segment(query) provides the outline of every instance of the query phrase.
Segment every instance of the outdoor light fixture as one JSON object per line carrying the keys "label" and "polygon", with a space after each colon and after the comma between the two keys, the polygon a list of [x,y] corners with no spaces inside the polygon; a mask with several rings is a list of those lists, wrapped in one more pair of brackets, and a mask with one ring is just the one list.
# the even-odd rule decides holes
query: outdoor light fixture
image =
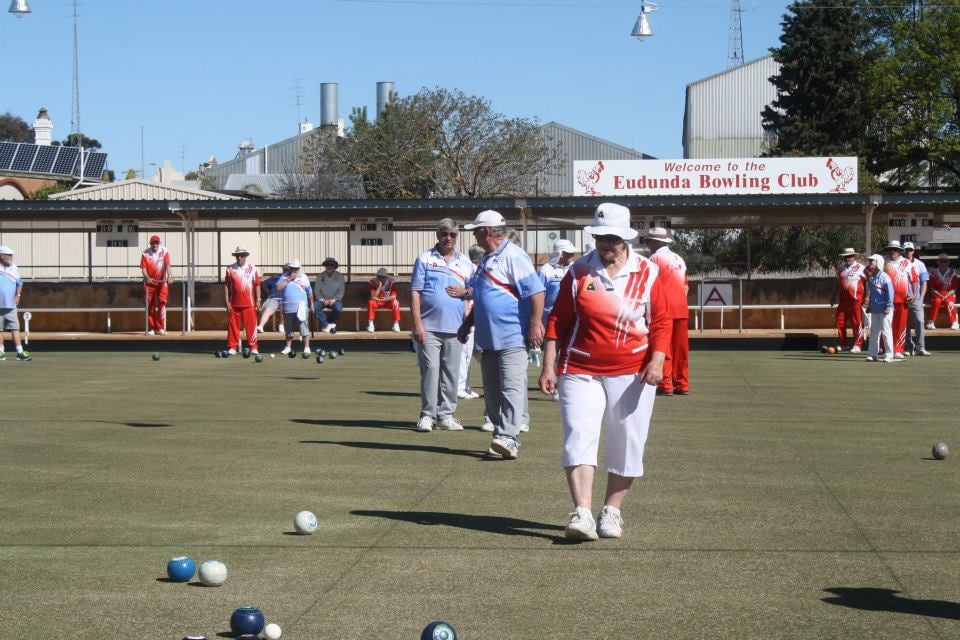
{"label": "outdoor light fixture", "polygon": [[659,9],[659,5],[652,2],[648,2],[645,0],[641,0],[641,11],[630,35],[636,38],[641,44],[646,39],[654,35],[650,26],[647,14]]}
{"label": "outdoor light fixture", "polygon": [[27,0],[12,0],[11,5],[8,12],[14,14],[18,18],[22,17],[23,15],[32,12],[28,4]]}

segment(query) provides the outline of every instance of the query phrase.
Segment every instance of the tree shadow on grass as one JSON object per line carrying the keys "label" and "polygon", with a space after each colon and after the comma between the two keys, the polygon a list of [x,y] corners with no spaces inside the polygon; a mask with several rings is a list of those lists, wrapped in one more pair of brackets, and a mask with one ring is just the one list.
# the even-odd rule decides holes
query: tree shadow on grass
{"label": "tree shadow on grass", "polygon": [[[488,458],[486,453],[473,450],[456,449],[448,447],[429,445],[419,445],[375,442],[355,441],[304,440],[300,440],[304,444],[332,444],[363,449],[371,449],[393,451],[405,451],[463,456],[482,460]],[[494,459],[503,459],[498,456]]]}
{"label": "tree shadow on grass", "polygon": [[364,419],[360,420],[342,419],[290,419],[291,422],[299,424],[318,426],[351,427],[390,429],[413,430],[414,426],[410,423],[391,420]]}
{"label": "tree shadow on grass", "polygon": [[440,512],[387,511],[382,510],[353,510],[351,515],[382,518],[413,523],[421,525],[442,525],[475,531],[505,535],[543,538],[556,543],[566,543],[565,538],[561,535],[553,535],[547,532],[563,531],[565,527],[509,517]]}
{"label": "tree shadow on grass", "polygon": [[823,590],[836,595],[822,598],[822,601],[831,604],[864,610],[911,614],[937,618],[960,620],[960,603],[941,600],[932,600],[912,599],[899,596],[900,591],[883,588],[852,587],[831,587]]}

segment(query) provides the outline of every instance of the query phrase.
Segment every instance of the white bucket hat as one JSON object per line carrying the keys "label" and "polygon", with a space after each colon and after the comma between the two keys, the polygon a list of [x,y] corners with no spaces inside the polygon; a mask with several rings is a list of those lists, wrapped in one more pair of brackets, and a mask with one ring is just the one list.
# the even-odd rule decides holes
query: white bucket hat
{"label": "white bucket hat", "polygon": [[506,222],[503,216],[499,212],[492,210],[484,210],[479,213],[474,221],[464,225],[463,229],[470,230],[478,228],[491,227],[499,227],[506,226]]}
{"label": "white bucket hat", "polygon": [[602,203],[597,208],[594,215],[593,225],[585,227],[584,231],[594,236],[614,235],[624,240],[632,240],[638,236],[638,231],[630,227],[630,212],[627,207],[613,203]]}
{"label": "white bucket hat", "polygon": [[949,255],[945,253],[942,253],[938,255],[938,261],[949,261],[950,259]]}
{"label": "white bucket hat", "polygon": [[288,268],[293,269],[297,269],[301,268],[301,264],[299,260],[297,259],[293,259],[284,265]]}
{"label": "white bucket hat", "polygon": [[845,257],[853,255],[857,255],[857,252],[852,248],[846,248],[841,252],[839,254],[840,257]]}
{"label": "white bucket hat", "polygon": [[878,269],[882,271],[884,266],[884,258],[878,254],[874,254],[868,257],[868,261],[875,261]]}
{"label": "white bucket hat", "polygon": [[673,238],[669,234],[668,230],[662,227],[653,227],[647,234],[646,239],[652,240],[667,244],[673,243]]}
{"label": "white bucket hat", "polygon": [[15,251],[10,247],[5,245],[1,246],[0,247],[0,254],[7,255],[15,255]]}
{"label": "white bucket hat", "polygon": [[890,240],[887,244],[885,248],[890,249],[892,248],[897,250],[902,251],[901,244],[899,240]]}
{"label": "white bucket hat", "polygon": [[577,251],[575,247],[572,243],[565,239],[560,239],[554,243],[553,248],[554,253],[566,253],[573,254]]}
{"label": "white bucket hat", "polygon": [[242,255],[249,255],[250,251],[244,247],[238,245],[231,255],[235,256]]}

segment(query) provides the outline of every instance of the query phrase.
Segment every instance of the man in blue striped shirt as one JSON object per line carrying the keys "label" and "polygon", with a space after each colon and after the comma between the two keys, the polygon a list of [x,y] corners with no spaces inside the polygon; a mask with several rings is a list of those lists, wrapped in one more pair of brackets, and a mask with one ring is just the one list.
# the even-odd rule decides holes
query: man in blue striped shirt
{"label": "man in blue striped shirt", "polygon": [[871,315],[869,346],[869,355],[865,360],[869,362],[877,362],[879,357],[879,341],[882,334],[884,341],[884,353],[883,362],[893,362],[893,340],[892,323],[894,304],[894,293],[892,279],[884,272],[884,259],[880,255],[874,254],[869,257],[867,266],[868,280],[868,309]]}

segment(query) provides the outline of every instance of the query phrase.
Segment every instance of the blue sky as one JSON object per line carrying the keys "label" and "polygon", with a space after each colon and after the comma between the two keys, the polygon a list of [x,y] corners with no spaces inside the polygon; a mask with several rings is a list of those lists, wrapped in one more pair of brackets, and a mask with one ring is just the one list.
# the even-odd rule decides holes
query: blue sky
{"label": "blue sky", "polygon": [[[293,82],[300,79],[301,117],[319,121],[319,83],[339,82],[341,118],[357,105],[374,111],[376,81],[394,81],[401,96],[425,87],[443,86],[486,97],[499,113],[556,121],[662,158],[680,158],[685,85],[727,68],[729,0],[666,1],[650,17],[655,35],[642,45],[629,36],[640,3],[621,0],[343,0],[206,0],[87,0],[79,5],[80,120],[84,133],[102,141],[110,166],[121,177],[128,168],[140,169],[140,126],[144,131],[143,155],[148,177],[164,159],[190,170],[214,154],[220,161],[235,157],[239,140],[250,137],[258,148],[296,134],[298,119]],[[0,113],[9,111],[32,123],[39,106],[47,106],[59,140],[70,130],[72,69],[72,3],[68,0],[29,0],[33,13],[19,19],[8,13],[0,14],[0,57],[4,62]],[[745,60],[756,59],[778,44],[785,3],[743,1],[743,35]]]}

